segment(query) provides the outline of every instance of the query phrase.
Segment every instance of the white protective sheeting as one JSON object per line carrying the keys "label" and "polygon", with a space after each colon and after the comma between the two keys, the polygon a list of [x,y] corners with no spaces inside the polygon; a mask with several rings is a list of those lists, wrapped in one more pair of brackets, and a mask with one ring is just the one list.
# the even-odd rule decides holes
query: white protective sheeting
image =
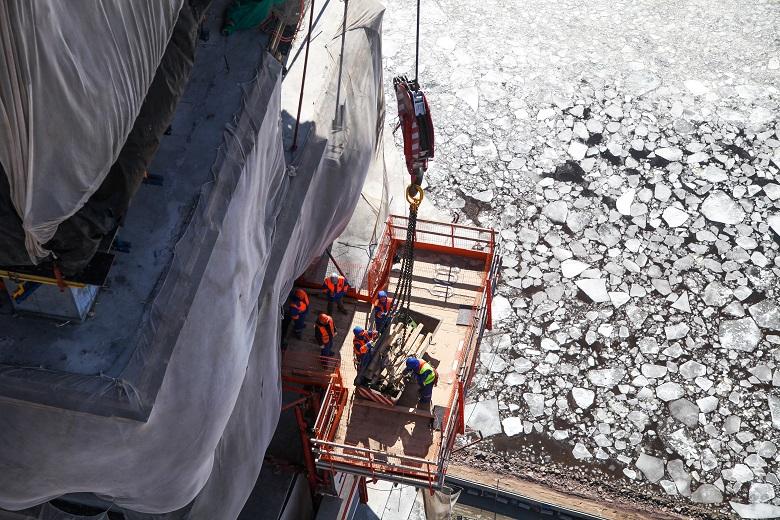
{"label": "white protective sheeting", "polygon": [[[344,108],[344,130],[332,130],[339,55],[328,65],[313,115],[306,122],[312,129],[294,157],[296,176],[288,177],[284,157],[281,122],[281,66],[267,55],[255,80],[245,86],[244,104],[227,130],[213,167],[214,181],[206,184],[186,230],[177,244],[170,269],[143,327],[144,342],[136,351],[123,378],[138,381],[138,389],[150,385],[147,374],[166,366],[149,418],[144,422],[0,399],[0,461],[0,508],[15,509],[30,507],[67,493],[90,492],[125,509],[128,520],[173,519],[211,520],[236,518],[252,489],[277,423],[281,405],[279,338],[282,306],[296,277],[348,226],[369,168],[381,159],[384,110],[381,46],[382,6],[373,0],[351,0],[340,95]],[[74,384],[51,385],[49,391],[63,393]],[[327,41],[338,50],[340,32]],[[42,390],[40,381],[18,381]]]}
{"label": "white protective sheeting", "polygon": [[47,255],[43,245],[52,238],[59,224],[74,214],[99,187],[118,155],[135,120],[169,40],[183,0],[71,0],[4,0],[0,5],[0,103],[0,160],[9,180],[11,196],[25,232],[25,245],[32,261],[36,262]]}

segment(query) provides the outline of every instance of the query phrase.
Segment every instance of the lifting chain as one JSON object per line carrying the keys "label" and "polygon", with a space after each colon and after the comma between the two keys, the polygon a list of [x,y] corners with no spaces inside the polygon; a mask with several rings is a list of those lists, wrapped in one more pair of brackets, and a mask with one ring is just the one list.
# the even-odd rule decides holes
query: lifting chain
{"label": "lifting chain", "polygon": [[424,198],[424,193],[420,185],[410,184],[406,191],[406,198],[410,205],[406,238],[400,273],[393,303],[393,309],[395,316],[395,321],[404,324],[402,343],[403,345],[406,341],[411,329],[407,326],[410,317],[408,312],[410,307],[414,261],[414,247],[416,234],[417,214],[418,209]]}

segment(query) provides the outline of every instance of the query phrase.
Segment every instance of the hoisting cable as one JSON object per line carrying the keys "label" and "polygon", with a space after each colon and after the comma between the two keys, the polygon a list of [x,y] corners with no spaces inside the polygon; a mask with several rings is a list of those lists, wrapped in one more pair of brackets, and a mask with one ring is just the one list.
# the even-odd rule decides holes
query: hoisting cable
{"label": "hoisting cable", "polygon": [[417,84],[419,77],[419,54],[420,32],[420,4],[421,0],[417,0],[416,26],[416,38],[415,61],[415,81]]}
{"label": "hoisting cable", "polygon": [[[394,317],[393,321],[400,324],[403,329],[401,345],[405,343],[412,329],[409,325],[411,321],[410,310],[416,235],[417,211],[424,198],[424,193],[421,186],[423,173],[427,168],[427,159],[433,157],[433,129],[427,102],[419,86],[420,6],[421,0],[417,0],[415,53],[415,79],[411,84],[402,76],[394,79],[394,85],[399,102],[399,112],[404,130],[405,155],[407,156],[407,167],[412,177],[412,183],[406,188],[406,199],[410,203],[406,239],[403,250],[402,263],[391,311]],[[410,158],[410,153],[416,153],[416,158]],[[424,141],[418,144],[421,137]],[[405,117],[407,124],[403,124]],[[410,152],[413,148],[417,152]]]}
{"label": "hoisting cable", "polygon": [[406,342],[412,328],[408,326],[410,319],[409,311],[411,299],[416,232],[417,214],[418,209],[424,198],[424,192],[420,186],[412,184],[407,188],[406,199],[410,203],[406,240],[404,246],[401,269],[399,276],[395,293],[395,298],[392,305],[392,311],[395,316],[395,321],[403,324],[402,345]]}

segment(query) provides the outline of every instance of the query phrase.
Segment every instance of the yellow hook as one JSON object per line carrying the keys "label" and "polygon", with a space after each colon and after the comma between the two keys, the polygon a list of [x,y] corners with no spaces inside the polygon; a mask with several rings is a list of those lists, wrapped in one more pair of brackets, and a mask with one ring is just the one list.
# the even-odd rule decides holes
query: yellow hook
{"label": "yellow hook", "polygon": [[424,193],[422,189],[419,185],[414,184],[410,184],[407,188],[406,193],[406,199],[414,209],[418,208],[422,202],[424,198]]}

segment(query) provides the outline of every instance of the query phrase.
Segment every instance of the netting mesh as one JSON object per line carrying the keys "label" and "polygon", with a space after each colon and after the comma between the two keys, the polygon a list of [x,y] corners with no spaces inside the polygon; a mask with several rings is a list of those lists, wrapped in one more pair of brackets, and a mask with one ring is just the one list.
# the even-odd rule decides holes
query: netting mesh
{"label": "netting mesh", "polygon": [[[311,124],[313,129],[295,157],[298,176],[287,177],[281,128],[281,65],[266,56],[256,78],[246,86],[244,103],[226,133],[213,168],[214,181],[207,184],[176,250],[170,269],[142,327],[142,340],[118,381],[150,412],[145,422],[0,399],[1,438],[0,507],[15,509],[30,507],[69,492],[90,492],[127,510],[126,518],[137,520],[152,518],[230,519],[237,516],[252,489],[277,422],[281,398],[279,347],[280,307],[297,276],[342,232],[351,218],[369,167],[381,156],[381,129],[384,115],[380,37],[383,8],[374,0],[351,0],[341,92],[346,133],[333,130],[336,59],[325,69],[324,83]],[[82,402],[104,398],[112,386],[90,387],[92,377],[61,374],[62,381],[20,379],[17,384],[45,392],[81,396]],[[339,142],[338,154],[330,144]]]}

